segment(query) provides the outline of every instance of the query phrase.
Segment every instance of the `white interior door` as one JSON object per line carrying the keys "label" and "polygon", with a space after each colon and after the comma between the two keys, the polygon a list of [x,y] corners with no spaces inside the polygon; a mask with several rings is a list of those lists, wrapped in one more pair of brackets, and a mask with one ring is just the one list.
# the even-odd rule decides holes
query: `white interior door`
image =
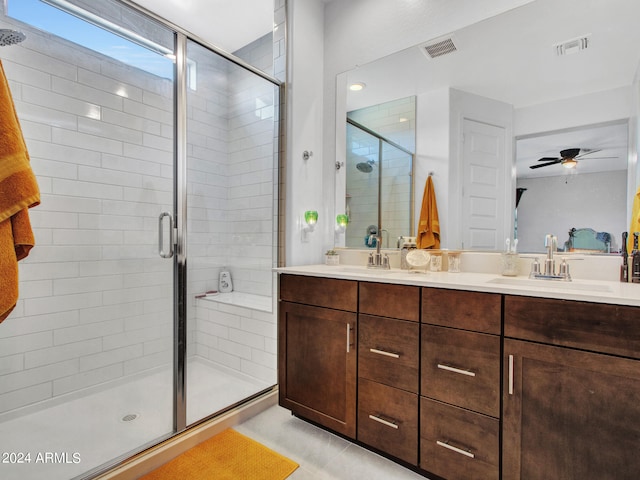
{"label": "white interior door", "polygon": [[465,118],[463,122],[463,136],[462,177],[463,181],[462,198],[462,237],[464,249],[487,250],[502,249],[506,237],[505,226],[505,195],[506,179],[505,156],[505,128]]}

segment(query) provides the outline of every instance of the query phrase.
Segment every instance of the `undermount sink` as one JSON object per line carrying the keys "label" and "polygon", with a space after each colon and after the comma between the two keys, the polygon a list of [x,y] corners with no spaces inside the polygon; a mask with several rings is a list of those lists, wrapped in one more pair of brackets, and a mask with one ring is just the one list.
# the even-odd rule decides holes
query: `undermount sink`
{"label": "undermount sink", "polygon": [[388,274],[397,273],[397,270],[385,269],[372,269],[364,267],[352,266],[347,267],[339,267],[332,269],[338,272],[360,274],[367,274],[384,275]]}
{"label": "undermount sink", "polygon": [[579,291],[588,292],[611,293],[612,291],[609,285],[589,283],[584,283],[580,281],[569,281],[539,280],[526,278],[508,277],[498,277],[486,282],[491,284],[506,285],[521,287],[526,287],[547,288],[559,291]]}

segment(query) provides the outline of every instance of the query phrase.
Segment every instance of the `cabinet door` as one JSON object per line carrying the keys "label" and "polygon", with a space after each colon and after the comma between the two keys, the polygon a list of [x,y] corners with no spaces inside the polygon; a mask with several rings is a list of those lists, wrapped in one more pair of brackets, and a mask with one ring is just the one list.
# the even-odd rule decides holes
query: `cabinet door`
{"label": "cabinet door", "polygon": [[281,302],[279,312],[279,389],[280,405],[299,415],[342,434],[354,438],[356,433],[356,381],[357,347],[356,314],[354,313],[304,305]]}
{"label": "cabinet door", "polygon": [[637,480],[640,470],[640,361],[564,348],[506,339],[504,345],[504,366],[505,378],[503,424],[503,480],[545,480],[552,479],[573,480],[594,479]]}

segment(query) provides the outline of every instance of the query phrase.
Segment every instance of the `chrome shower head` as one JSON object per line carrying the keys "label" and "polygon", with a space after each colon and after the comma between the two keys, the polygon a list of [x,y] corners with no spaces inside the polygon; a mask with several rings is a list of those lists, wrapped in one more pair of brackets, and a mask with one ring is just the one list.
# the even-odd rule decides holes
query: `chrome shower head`
{"label": "chrome shower head", "polygon": [[373,170],[374,160],[369,160],[366,162],[361,162],[357,164],[356,163],[356,168],[361,172],[365,173],[369,173]]}
{"label": "chrome shower head", "polygon": [[26,36],[25,34],[21,32],[16,30],[6,29],[0,29],[0,46],[7,46],[17,44],[25,40]]}

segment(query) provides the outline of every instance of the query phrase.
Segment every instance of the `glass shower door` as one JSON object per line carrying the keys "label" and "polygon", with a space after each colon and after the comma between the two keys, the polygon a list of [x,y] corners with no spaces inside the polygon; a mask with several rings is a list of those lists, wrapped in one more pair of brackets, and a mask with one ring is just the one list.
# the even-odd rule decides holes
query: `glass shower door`
{"label": "glass shower door", "polygon": [[[276,323],[273,302],[275,254],[275,210],[277,179],[277,142],[276,119],[278,87],[274,83],[194,42],[187,41],[187,80],[186,241],[187,272],[186,299],[187,358],[186,367],[186,425],[191,424],[228,408],[276,384]],[[270,35],[251,44],[254,55],[262,49],[268,62],[272,62],[272,40]]]}
{"label": "glass shower door", "polygon": [[[0,16],[0,27],[21,29],[27,38],[22,44],[3,48],[2,59],[41,193],[41,204],[29,211],[37,243],[28,258],[20,262],[20,298],[18,307],[0,326],[0,451],[24,454],[23,462],[0,465],[0,479],[67,479],[83,475],[168,437],[174,432],[173,355],[174,283],[170,217],[174,211],[174,69],[172,60],[163,54],[173,52],[174,32],[117,2],[84,2],[89,11],[60,1],[61,8],[30,0],[10,0],[9,13],[19,18]],[[67,26],[59,31],[48,30],[50,24]],[[130,54],[117,58],[109,54],[126,51]],[[135,24],[135,33],[126,29]]]}

